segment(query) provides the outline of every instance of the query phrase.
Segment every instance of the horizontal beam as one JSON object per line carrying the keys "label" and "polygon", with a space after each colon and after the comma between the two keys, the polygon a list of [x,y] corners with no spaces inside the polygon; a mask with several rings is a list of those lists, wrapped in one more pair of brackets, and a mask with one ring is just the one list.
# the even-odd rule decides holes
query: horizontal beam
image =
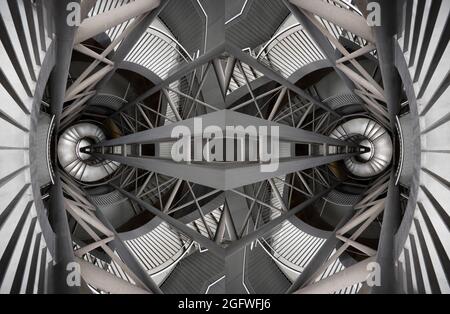
{"label": "horizontal beam", "polygon": [[[139,132],[132,134],[109,140],[93,145],[93,147],[110,146],[139,143],[141,144],[172,141],[176,140],[171,135],[174,127],[181,126],[185,126],[190,129],[192,137],[202,136],[203,130],[209,126],[217,126],[223,130],[228,126],[243,126],[244,128],[251,126],[258,127],[265,126],[269,128],[273,126],[279,128],[279,141],[287,141],[295,143],[316,143],[341,146],[345,146],[356,147],[354,143],[344,141],[332,138],[324,135],[309,131],[262,119],[252,116],[236,112],[232,110],[222,110],[201,116],[197,118],[192,118],[156,128]],[[201,118],[202,124],[202,129],[194,128],[195,120]]]}
{"label": "horizontal beam", "polygon": [[226,162],[226,167],[213,163],[196,163],[176,162],[169,159],[155,158],[150,157],[126,156],[107,154],[94,153],[93,155],[97,157],[118,162],[122,164],[149,171],[153,171],[165,175],[185,180],[216,189],[223,190],[228,190],[254,183],[267,179],[327,164],[348,158],[358,153],[310,157],[302,157],[288,158],[280,160],[278,165],[278,169],[272,172],[262,172],[260,163],[254,163],[236,162],[232,164]]}

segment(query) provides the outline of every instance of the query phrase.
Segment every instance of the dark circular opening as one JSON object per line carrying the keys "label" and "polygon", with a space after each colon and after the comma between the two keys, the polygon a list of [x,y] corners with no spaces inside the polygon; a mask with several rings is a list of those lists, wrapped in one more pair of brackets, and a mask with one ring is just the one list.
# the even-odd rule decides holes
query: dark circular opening
{"label": "dark circular opening", "polygon": [[77,142],[76,148],[76,152],[77,156],[80,160],[87,161],[91,160],[92,159],[92,155],[86,152],[85,148],[86,148],[94,144],[95,144],[95,140],[91,138],[87,137],[84,137]]}

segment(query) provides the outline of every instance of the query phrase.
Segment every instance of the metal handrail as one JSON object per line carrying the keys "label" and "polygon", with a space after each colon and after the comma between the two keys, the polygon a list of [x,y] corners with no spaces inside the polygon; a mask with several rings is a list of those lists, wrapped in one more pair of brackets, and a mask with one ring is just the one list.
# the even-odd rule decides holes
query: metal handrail
{"label": "metal handrail", "polygon": [[150,26],[133,48],[130,51],[125,58],[125,61],[127,61],[141,65],[153,72],[162,79],[166,78],[174,67],[182,63],[187,63],[192,61],[193,59],[180,43],[170,35],[154,27]]}

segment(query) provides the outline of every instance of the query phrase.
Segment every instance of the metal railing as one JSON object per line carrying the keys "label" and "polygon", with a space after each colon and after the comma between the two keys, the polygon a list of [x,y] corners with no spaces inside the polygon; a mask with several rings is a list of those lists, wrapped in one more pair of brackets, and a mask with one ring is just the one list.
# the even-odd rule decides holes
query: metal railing
{"label": "metal railing", "polygon": [[[339,272],[344,270],[346,268],[339,259],[336,259],[315,281],[316,282],[317,282],[333,275]],[[353,285],[336,291],[335,290],[334,294],[357,294],[362,287],[364,285],[361,283],[357,283]],[[329,255],[332,256],[336,253],[336,249],[334,249],[332,253]]]}

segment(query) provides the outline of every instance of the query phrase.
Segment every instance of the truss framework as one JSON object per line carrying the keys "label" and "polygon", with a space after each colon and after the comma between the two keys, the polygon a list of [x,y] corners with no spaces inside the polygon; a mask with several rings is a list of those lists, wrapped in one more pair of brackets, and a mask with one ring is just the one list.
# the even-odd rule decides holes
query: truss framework
{"label": "truss framework", "polygon": [[[164,80],[132,101],[123,103],[120,109],[108,118],[121,127],[125,134],[118,139],[96,145],[92,151],[96,156],[121,162],[125,167],[120,174],[119,184],[110,183],[112,187],[128,198],[133,205],[141,207],[167,222],[175,229],[225,260],[281,223],[319,200],[336,187],[338,183],[325,165],[358,153],[350,149],[355,144],[332,140],[322,135],[329,125],[338,121],[340,115],[321,101],[313,92],[301,89],[232,44],[222,43],[172,73]],[[303,165],[297,160],[287,161],[285,170],[262,178],[258,176],[228,185],[224,184],[216,185],[195,179],[195,175],[184,177],[169,171],[173,164],[154,159],[142,158],[142,145],[148,143],[148,136],[153,136],[155,141],[168,138],[165,132],[175,125],[187,123],[191,118],[230,111],[236,117],[244,117],[239,110],[252,112],[260,123],[277,123],[282,125],[285,137],[300,137],[302,143],[320,145],[323,156],[307,156]],[[73,49],[94,59],[91,65],[64,91],[61,101],[60,128],[66,127],[88,107],[89,100],[98,93],[98,81],[104,84],[112,75],[122,60],[110,60],[106,57],[113,49],[128,51],[134,46],[143,25],[148,25],[163,7],[156,8],[160,1],[135,1],[103,16],[87,18],[73,35],[75,44],[69,50]],[[89,195],[79,188],[65,175],[61,174],[61,184],[64,195],[63,208],[92,238],[92,243],[76,247],[71,243],[74,259],[80,262],[86,283],[100,290],[113,289],[102,284],[105,280],[121,291],[151,293],[160,293],[159,289],[127,250],[115,231],[89,199]],[[356,59],[377,49],[371,30],[361,25],[361,18],[353,13],[338,11],[337,7],[328,5],[323,12],[314,1],[290,1],[298,7],[304,19],[343,55],[340,59],[330,60],[338,71],[355,86],[351,90],[363,100],[365,108],[386,126],[390,124],[391,115],[382,103],[387,102],[386,92],[360,64]],[[291,287],[290,292],[331,291],[329,281],[344,287],[365,280],[364,267],[375,258],[378,252],[357,241],[362,232],[379,216],[389,202],[385,194],[389,185],[388,177],[384,176],[371,187],[355,207],[355,215],[333,232],[330,243],[340,242],[341,246],[332,255],[319,253],[323,260],[318,269],[306,271]],[[321,17],[332,21],[365,39],[368,44],[350,53],[315,17],[333,12]],[[350,247],[366,255],[368,259],[347,269],[351,281],[340,273],[316,282],[317,278]],[[99,26],[105,19],[109,28],[133,19],[124,30],[100,55],[85,45],[83,41],[105,30]],[[93,268],[81,259],[98,248],[102,249],[116,265],[122,269],[128,279],[119,281],[106,271]],[[224,194],[225,199],[215,232],[210,229],[201,201]],[[202,88],[212,67],[223,99],[216,105],[210,104],[202,98]],[[206,236],[172,216],[190,206],[195,208],[206,230]],[[250,99],[238,104],[226,103],[231,82],[237,81],[236,72],[241,74]],[[244,220],[238,224],[226,199],[231,194],[239,195],[248,206]],[[276,83],[276,87],[261,94],[251,87],[250,75],[264,76]],[[257,224],[251,228],[251,219],[255,212],[260,216],[263,208],[279,211],[278,217],[264,224]],[[292,205],[292,193],[299,193],[308,199],[297,205]],[[153,95],[159,96],[156,109],[144,102]],[[274,195],[280,207],[265,201],[268,191]],[[330,154],[329,146],[343,145],[344,149],[335,155]],[[199,166],[195,171],[202,171],[199,177],[207,177],[210,169]],[[88,12],[93,1],[83,1],[83,12]],[[182,173],[193,165],[182,165],[175,172]],[[119,154],[109,153],[108,147],[120,147]],[[287,193],[281,193],[276,182],[281,181]],[[208,187],[206,192],[198,193],[196,187]],[[136,154],[130,152],[129,145],[136,145]],[[337,12],[342,12],[344,18],[338,18]],[[134,42],[126,41],[131,37],[137,38]],[[291,180],[279,179],[280,174]],[[181,81],[187,84],[187,89],[181,86]],[[241,168],[232,175],[237,177]],[[294,180],[299,180],[302,184],[294,184]]]}

